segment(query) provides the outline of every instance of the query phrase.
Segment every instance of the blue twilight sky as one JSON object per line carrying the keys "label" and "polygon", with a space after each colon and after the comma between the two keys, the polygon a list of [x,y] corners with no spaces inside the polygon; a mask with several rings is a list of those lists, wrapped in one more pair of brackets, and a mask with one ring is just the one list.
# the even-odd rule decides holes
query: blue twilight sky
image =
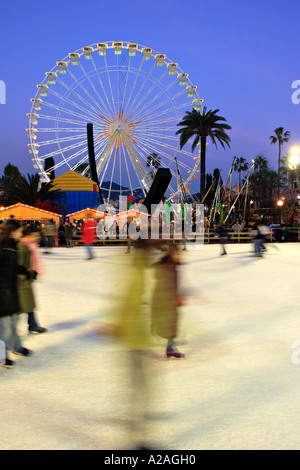
{"label": "blue twilight sky", "polygon": [[45,2],[14,0],[8,2],[0,1],[0,38],[1,46],[0,79],[6,86],[6,104],[0,104],[0,175],[8,162],[18,165],[22,173],[34,173],[27,147],[28,141],[25,130],[29,125],[26,113],[30,112],[30,99],[36,94],[36,84],[42,81],[46,72],[69,53],[84,46],[103,41],[130,41],[150,47],[178,63],[180,68],[189,74],[192,82],[198,86],[198,92],[207,108],[218,109],[232,127],[230,132],[231,148],[225,151],[221,147],[216,150],[210,143],[207,153],[207,173],[217,167],[221,168],[223,179],[226,177],[234,155],[251,159],[262,153],[276,170],[277,161],[277,147],[269,144],[269,137],[276,127],[282,126],[291,133],[291,142],[283,148],[284,153],[293,145],[300,144],[300,106],[292,103],[292,82],[300,79],[299,42],[300,0],[205,0],[121,0],[110,0],[105,2],[97,0],[52,0]]}

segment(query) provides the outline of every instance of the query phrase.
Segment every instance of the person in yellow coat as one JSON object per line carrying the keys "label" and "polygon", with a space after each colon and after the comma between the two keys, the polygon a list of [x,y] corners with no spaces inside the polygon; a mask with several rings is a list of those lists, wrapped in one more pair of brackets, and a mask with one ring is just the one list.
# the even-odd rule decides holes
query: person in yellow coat
{"label": "person in yellow coat", "polygon": [[102,335],[107,336],[119,341],[126,353],[128,361],[128,374],[125,380],[129,379],[128,412],[130,417],[129,435],[136,449],[142,449],[148,446],[151,439],[151,422],[147,421],[147,416],[150,412],[150,404],[152,400],[152,375],[149,368],[151,359],[149,353],[151,339],[149,310],[145,301],[145,296],[147,289],[147,270],[150,266],[149,258],[150,248],[147,240],[139,240],[132,243],[133,249],[130,258],[126,258],[126,266],[122,258],[117,277],[122,277],[122,288],[114,295],[118,296],[111,322],[100,324],[96,331]]}

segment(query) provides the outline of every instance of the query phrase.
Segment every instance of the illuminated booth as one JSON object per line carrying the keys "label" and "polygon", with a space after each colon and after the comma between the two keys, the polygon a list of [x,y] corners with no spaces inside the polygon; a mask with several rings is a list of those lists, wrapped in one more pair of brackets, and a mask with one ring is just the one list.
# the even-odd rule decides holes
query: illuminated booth
{"label": "illuminated booth", "polygon": [[59,224],[61,216],[60,214],[55,213],[45,210],[24,204],[19,203],[6,207],[0,207],[0,220],[9,219],[12,217],[16,220],[21,222],[28,221],[28,222],[35,221],[39,221],[41,222],[47,219],[52,220],[58,224]]}

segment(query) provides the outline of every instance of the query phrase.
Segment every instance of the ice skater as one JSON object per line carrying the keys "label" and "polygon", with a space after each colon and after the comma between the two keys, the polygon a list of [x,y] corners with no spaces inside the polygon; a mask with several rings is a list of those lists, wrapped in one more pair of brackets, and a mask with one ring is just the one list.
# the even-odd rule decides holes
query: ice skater
{"label": "ice skater", "polygon": [[87,260],[91,260],[95,258],[95,257],[92,250],[92,246],[96,239],[96,229],[97,225],[95,221],[94,221],[92,217],[87,217],[87,219],[83,224],[81,230],[81,238],[82,242],[85,246],[87,251]]}
{"label": "ice skater", "polygon": [[180,252],[177,245],[173,244],[168,247],[168,251],[158,262],[153,265],[155,272],[156,284],[153,291],[151,317],[151,330],[152,334],[157,335],[167,340],[166,353],[166,357],[180,359],[186,356],[175,348],[175,340],[178,330],[178,307],[182,306],[183,300],[178,291],[178,267],[181,263],[180,256]]}
{"label": "ice skater", "polygon": [[17,332],[17,326],[20,310],[19,299],[17,285],[17,278],[18,274],[22,274],[27,278],[33,279],[38,274],[33,270],[27,269],[23,266],[19,265],[18,258],[18,243],[22,236],[22,228],[17,221],[11,219],[1,225],[0,242],[0,340],[5,343],[6,351],[6,356],[4,366],[9,367],[13,367],[14,363],[8,356],[7,352],[10,351],[23,356],[28,356],[32,352],[22,345],[21,340]]}
{"label": "ice skater", "polygon": [[146,240],[139,240],[133,243],[133,254],[129,256],[123,278],[124,284],[122,288],[119,286],[118,298],[114,318],[112,324],[101,325],[98,330],[98,334],[112,337],[119,340],[123,346],[128,360],[128,374],[130,390],[127,398],[130,418],[128,431],[135,449],[140,450],[148,447],[152,437],[151,432],[151,423],[146,418],[151,410],[150,406],[152,399],[152,375],[149,370],[151,359],[149,353],[151,341],[148,317],[145,313],[144,297],[146,286],[146,271],[149,266],[149,258],[150,248]]}
{"label": "ice skater", "polygon": [[[23,230],[23,236],[19,245],[19,264],[23,266],[27,269],[31,269],[37,272],[40,277],[43,273],[43,269],[41,265],[38,248],[40,239],[40,233],[39,229],[33,226],[26,226]],[[42,327],[38,324],[35,312],[36,304],[33,286],[33,279],[23,275],[18,275],[18,287],[20,306],[22,312],[28,314],[28,327],[29,333],[43,333],[48,332],[46,328]]]}
{"label": "ice skater", "polygon": [[220,239],[221,248],[222,248],[221,256],[227,255],[226,246],[227,243],[230,237],[229,232],[228,234],[228,229],[226,226],[225,221],[223,221],[222,224],[218,225],[216,229],[216,233],[217,233]]}
{"label": "ice skater", "polygon": [[262,257],[265,236],[264,235],[261,231],[257,219],[256,219],[249,221],[250,229],[253,241],[254,248],[254,252],[253,256],[258,257]]}

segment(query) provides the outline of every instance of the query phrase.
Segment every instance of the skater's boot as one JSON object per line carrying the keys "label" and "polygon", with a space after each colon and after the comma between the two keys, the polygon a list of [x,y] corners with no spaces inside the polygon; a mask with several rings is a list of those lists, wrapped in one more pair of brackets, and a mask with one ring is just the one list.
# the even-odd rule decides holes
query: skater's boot
{"label": "skater's boot", "polygon": [[184,354],[179,352],[178,350],[174,348],[169,346],[166,350],[166,354],[167,358],[169,358],[173,357],[178,359],[180,358],[184,358],[185,356]]}

